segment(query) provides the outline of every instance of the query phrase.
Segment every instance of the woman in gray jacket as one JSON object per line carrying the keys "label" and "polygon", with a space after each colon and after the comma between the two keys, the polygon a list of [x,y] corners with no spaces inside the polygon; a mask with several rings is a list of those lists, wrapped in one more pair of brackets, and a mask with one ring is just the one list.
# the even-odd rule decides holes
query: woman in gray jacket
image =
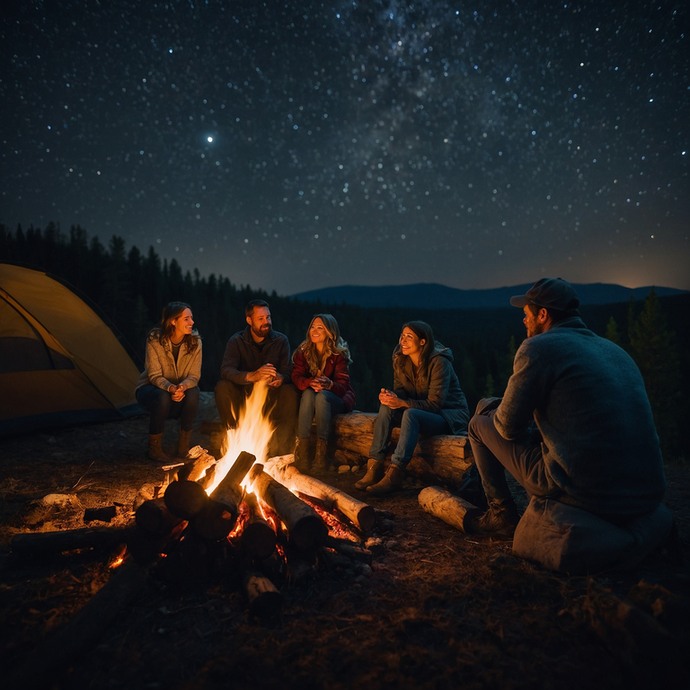
{"label": "woman in gray jacket", "polygon": [[[373,494],[388,494],[403,484],[405,468],[412,457],[420,433],[428,436],[466,433],[470,410],[452,365],[453,356],[451,351],[435,341],[431,327],[423,321],[413,321],[404,325],[398,344],[393,353],[394,391],[381,389],[379,400],[381,404],[376,423],[366,476],[355,484],[357,488]],[[393,426],[401,426],[400,436],[389,467],[384,473],[386,451]]]}
{"label": "woman in gray jacket", "polygon": [[148,455],[154,460],[165,461],[170,459],[162,450],[162,435],[166,418],[180,418],[180,430],[177,455],[184,458],[188,453],[192,427],[199,405],[199,391],[198,384],[201,372],[202,353],[201,338],[193,326],[194,322],[190,306],[182,302],[171,302],[163,310],[160,324],[152,329],[147,336],[145,368],[137,384],[136,391],[137,401],[150,412],[149,442]]}

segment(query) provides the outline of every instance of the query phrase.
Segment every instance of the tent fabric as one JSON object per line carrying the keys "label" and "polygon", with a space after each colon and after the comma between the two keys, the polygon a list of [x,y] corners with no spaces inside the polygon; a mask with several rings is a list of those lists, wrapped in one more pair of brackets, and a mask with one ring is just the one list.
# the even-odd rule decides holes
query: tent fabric
{"label": "tent fabric", "polygon": [[0,385],[4,393],[0,398],[0,436],[43,428],[122,418],[143,412],[134,398],[134,391],[139,375],[138,369],[109,327],[85,302],[66,286],[42,272],[7,264],[0,264]]}

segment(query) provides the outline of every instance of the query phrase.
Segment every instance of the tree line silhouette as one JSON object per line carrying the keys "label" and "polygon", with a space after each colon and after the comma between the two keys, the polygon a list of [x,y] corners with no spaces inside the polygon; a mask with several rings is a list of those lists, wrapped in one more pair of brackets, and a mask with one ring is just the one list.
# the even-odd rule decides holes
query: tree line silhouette
{"label": "tree line silhouette", "polygon": [[[436,338],[453,351],[455,369],[472,410],[482,396],[501,395],[512,370],[513,355],[524,337],[521,312],[509,306],[503,309],[426,310],[364,308],[349,304],[327,305],[317,302],[307,302],[232,283],[230,278],[212,274],[204,278],[197,269],[184,271],[176,259],[161,259],[151,246],[144,255],[135,245],[128,249],[123,238],[113,235],[107,247],[76,224],[66,232],[52,221],[43,230],[32,227],[12,231],[0,224],[0,259],[50,273],[80,293],[111,325],[139,368],[143,368],[144,338],[149,329],[159,321],[162,307],[171,300],[190,303],[204,346],[201,389],[212,391],[219,377],[220,365],[228,337],[245,327],[244,306],[251,299],[263,299],[270,303],[275,329],[286,334],[293,349],[303,340],[309,322],[314,313],[331,312],[337,319],[352,354],[351,377],[357,396],[357,410],[377,411],[379,388],[392,386],[391,355],[404,322],[417,318],[432,324]],[[582,306],[582,317],[591,329],[617,343],[632,355],[644,376],[666,458],[687,458],[690,445],[680,423],[690,415],[686,383],[690,377],[690,295],[658,298],[653,290],[641,305],[632,298],[628,304]]]}

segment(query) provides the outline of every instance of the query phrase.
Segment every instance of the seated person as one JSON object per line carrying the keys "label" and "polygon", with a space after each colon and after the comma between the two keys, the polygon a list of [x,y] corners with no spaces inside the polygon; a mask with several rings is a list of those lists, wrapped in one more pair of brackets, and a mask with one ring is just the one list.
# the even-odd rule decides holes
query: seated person
{"label": "seated person", "polygon": [[331,314],[318,314],[313,317],[307,330],[307,337],[299,346],[293,356],[292,380],[295,386],[302,391],[299,410],[297,440],[295,452],[295,464],[299,470],[305,472],[309,470],[309,450],[312,420],[316,422],[317,442],[313,469],[319,471],[326,469],[326,451],[332,415],[351,411],[355,403],[355,394],[350,384],[349,369],[350,356],[347,344],[341,337],[336,319]]}
{"label": "seated person", "polygon": [[162,436],[165,420],[171,417],[180,418],[180,430],[177,453],[182,459],[188,454],[192,427],[199,405],[199,391],[198,384],[201,374],[202,352],[201,339],[197,331],[193,329],[193,315],[189,305],[181,302],[171,302],[163,310],[160,324],[149,332],[146,343],[145,368],[135,388],[136,399],[150,414],[148,455],[153,459],[165,462],[171,460],[162,450]]}
{"label": "seated person", "polygon": [[666,486],[658,438],[642,376],[630,356],[618,346],[588,330],[578,314],[579,299],[573,287],[564,280],[547,278],[539,280],[525,295],[511,297],[511,305],[523,308],[527,338],[515,353],[514,370],[499,405],[482,400],[469,425],[469,438],[489,507],[471,526],[478,533],[506,539],[513,536],[519,517],[506,482],[505,469],[524,487],[530,497],[537,497],[580,509],[620,527],[659,508]]}
{"label": "seated person", "polygon": [[[286,336],[273,330],[269,305],[264,300],[253,300],[248,303],[245,309],[247,327],[229,338],[221,366],[221,379],[215,387],[216,404],[222,421],[226,429],[235,428],[239,413],[256,382],[263,381],[268,385],[268,393],[263,413],[268,412],[276,427],[268,448],[268,457],[292,453],[294,447],[295,431],[299,394],[297,390],[290,382],[290,347]],[[228,449],[221,445],[221,458]]]}
{"label": "seated person", "polygon": [[[355,486],[372,494],[387,494],[403,486],[405,468],[411,459],[420,433],[428,436],[465,433],[469,415],[467,402],[452,365],[452,351],[435,341],[431,327],[423,321],[411,321],[403,326],[399,341],[393,353],[394,391],[381,389],[379,400],[381,404],[377,418],[366,474]],[[401,428],[398,444],[393,454],[390,467],[384,472],[386,452],[394,425]]]}

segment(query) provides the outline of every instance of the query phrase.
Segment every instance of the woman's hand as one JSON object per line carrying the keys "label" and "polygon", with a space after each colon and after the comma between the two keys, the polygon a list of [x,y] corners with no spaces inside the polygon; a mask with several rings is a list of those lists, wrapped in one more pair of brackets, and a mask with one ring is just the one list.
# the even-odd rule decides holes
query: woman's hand
{"label": "woman's hand", "polygon": [[310,386],[314,391],[319,392],[323,390],[330,390],[333,384],[332,380],[325,376],[318,376],[313,379]]}
{"label": "woman's hand", "polygon": [[171,385],[168,390],[171,395],[172,400],[175,402],[179,402],[183,400],[185,396],[185,388],[180,385]]}
{"label": "woman's hand", "polygon": [[384,405],[392,409],[404,408],[408,407],[407,402],[400,398],[392,391],[382,388],[379,394],[379,401]]}

